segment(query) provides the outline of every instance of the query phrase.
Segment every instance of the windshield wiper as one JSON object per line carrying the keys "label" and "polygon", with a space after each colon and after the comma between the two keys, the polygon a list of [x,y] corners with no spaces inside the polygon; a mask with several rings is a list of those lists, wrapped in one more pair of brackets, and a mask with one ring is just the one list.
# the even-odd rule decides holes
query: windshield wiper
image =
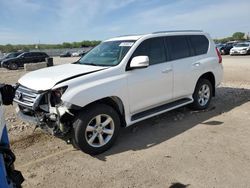
{"label": "windshield wiper", "polygon": [[89,62],[83,63],[82,64],[79,60],[73,63],[74,64],[87,65],[97,66],[101,66],[100,65],[93,63]]}
{"label": "windshield wiper", "polygon": [[100,65],[93,63],[81,63],[84,65],[89,65],[96,66],[100,66]]}

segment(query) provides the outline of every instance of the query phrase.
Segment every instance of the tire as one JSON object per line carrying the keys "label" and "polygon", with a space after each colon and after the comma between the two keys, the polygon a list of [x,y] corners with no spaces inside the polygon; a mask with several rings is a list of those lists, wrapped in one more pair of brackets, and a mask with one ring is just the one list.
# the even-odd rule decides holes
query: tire
{"label": "tire", "polygon": [[76,120],[73,125],[74,129],[74,137],[75,143],[82,151],[91,155],[96,155],[102,153],[110,148],[114,143],[118,135],[120,127],[120,120],[119,116],[115,110],[111,107],[107,105],[103,104],[98,104],[91,106],[87,109],[80,112]]}
{"label": "tire", "polygon": [[18,69],[18,65],[15,63],[10,63],[8,67],[10,70],[17,70]]}
{"label": "tire", "polygon": [[79,146],[78,146],[74,137],[74,134],[72,140],[71,138],[71,143],[74,149],[79,150],[80,150]]}
{"label": "tire", "polygon": [[194,90],[193,97],[194,101],[191,105],[191,108],[195,110],[202,110],[206,109],[209,105],[211,101],[213,90],[211,82],[209,80],[201,78],[202,79],[199,79],[196,85],[195,92]]}

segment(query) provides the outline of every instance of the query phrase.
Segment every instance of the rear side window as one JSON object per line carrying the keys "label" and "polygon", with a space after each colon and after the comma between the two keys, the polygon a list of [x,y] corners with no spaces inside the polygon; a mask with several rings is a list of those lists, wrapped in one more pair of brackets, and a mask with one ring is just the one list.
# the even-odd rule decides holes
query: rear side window
{"label": "rear side window", "polygon": [[164,45],[164,38],[160,37],[156,38],[154,38],[148,39],[142,42],[137,48],[134,53],[132,57],[144,55],[149,57],[149,61],[150,65],[166,62],[165,48]]}
{"label": "rear side window", "polygon": [[166,37],[166,43],[168,48],[170,52],[171,60],[174,60],[182,58],[189,57],[190,55],[190,51],[189,46],[187,41],[186,36],[168,36],[170,37]]}
{"label": "rear side window", "polygon": [[207,38],[203,35],[191,35],[193,36],[188,36],[191,43],[193,50],[194,48],[195,55],[199,55],[206,54],[208,50],[209,42]]}
{"label": "rear side window", "polygon": [[34,52],[29,54],[31,55],[30,56],[34,57],[38,56],[38,53]]}
{"label": "rear side window", "polygon": [[26,57],[31,57],[31,54],[29,53],[27,53],[22,56]]}

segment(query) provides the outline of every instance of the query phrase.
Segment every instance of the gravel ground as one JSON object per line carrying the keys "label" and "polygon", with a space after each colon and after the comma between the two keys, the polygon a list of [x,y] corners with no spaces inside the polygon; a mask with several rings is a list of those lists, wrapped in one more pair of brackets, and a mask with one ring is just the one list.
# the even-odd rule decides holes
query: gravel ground
{"label": "gravel ground", "polygon": [[[250,120],[250,56],[223,56],[224,72],[224,80],[220,87],[208,110],[202,111],[192,111],[185,107],[164,114],[144,121],[122,130],[120,136],[113,148],[103,154],[93,157],[74,149],[63,141],[46,134],[37,129],[34,133],[32,126],[18,119],[15,115],[14,106],[6,107],[6,115],[12,147],[17,157],[16,168],[21,170],[26,180],[23,186],[28,188],[39,187],[120,187],[220,187],[240,187],[244,188],[250,186]],[[24,74],[24,70],[10,71],[0,68],[0,82],[14,83]],[[68,58],[54,58],[55,64],[72,62],[77,59]]]}

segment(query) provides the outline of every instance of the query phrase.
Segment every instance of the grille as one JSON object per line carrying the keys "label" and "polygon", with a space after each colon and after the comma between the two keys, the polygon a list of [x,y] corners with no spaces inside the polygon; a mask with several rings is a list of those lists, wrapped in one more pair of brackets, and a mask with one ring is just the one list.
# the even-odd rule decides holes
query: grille
{"label": "grille", "polygon": [[20,85],[17,89],[15,95],[14,101],[20,105],[21,106],[22,106],[35,110],[35,109],[39,103],[40,100],[43,94],[39,94],[38,92],[25,87]]}

